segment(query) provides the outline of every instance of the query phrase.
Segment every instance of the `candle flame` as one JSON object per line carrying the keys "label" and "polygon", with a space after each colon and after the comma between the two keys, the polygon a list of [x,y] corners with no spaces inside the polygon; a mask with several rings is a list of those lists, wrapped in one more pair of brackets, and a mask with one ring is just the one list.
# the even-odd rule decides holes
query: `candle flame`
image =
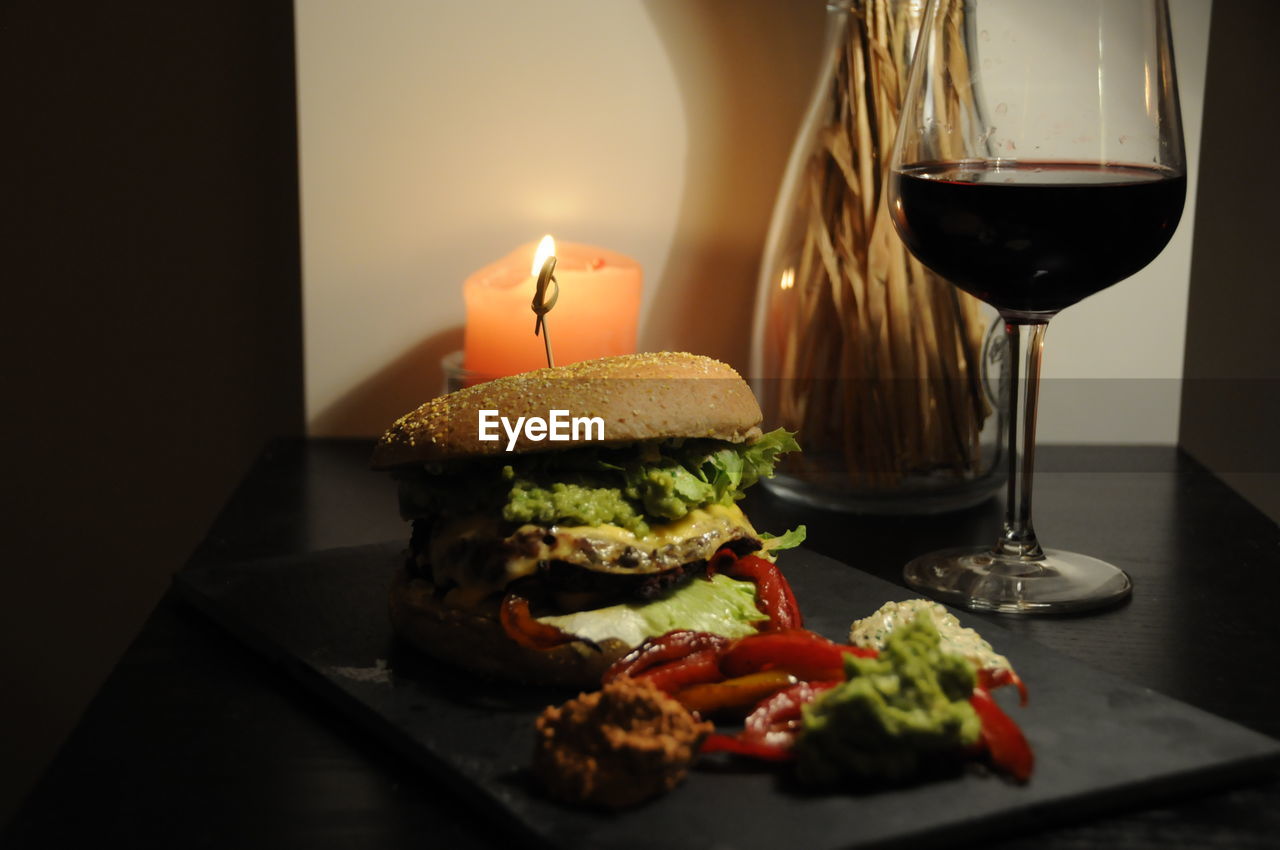
{"label": "candle flame", "polygon": [[531,268],[531,275],[536,278],[539,274],[543,265],[549,257],[555,256],[556,250],[555,242],[552,236],[548,234],[541,241],[535,253]]}
{"label": "candle flame", "polygon": [[795,270],[792,268],[787,268],[782,272],[780,282],[780,290],[788,290],[794,287],[795,277]]}

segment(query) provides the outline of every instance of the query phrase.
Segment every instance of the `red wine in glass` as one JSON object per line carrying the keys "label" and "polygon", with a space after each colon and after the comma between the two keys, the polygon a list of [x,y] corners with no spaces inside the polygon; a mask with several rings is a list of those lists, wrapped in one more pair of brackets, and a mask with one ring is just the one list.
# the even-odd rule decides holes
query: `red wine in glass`
{"label": "red wine in glass", "polygon": [[[1119,603],[1130,595],[1133,584],[1121,567],[1082,553],[1042,547],[1032,524],[1032,491],[1041,364],[1047,323],[1061,310],[1134,274],[1156,257],[1172,237],[1184,205],[1186,169],[1167,0],[928,0],[890,155],[887,201],[897,230],[912,253],[934,271],[997,308],[1004,319],[1010,377],[1004,384],[1009,474],[1003,525],[993,545],[922,553],[906,564],[903,577],[911,588],[971,609],[1017,614],[1076,613]],[[1122,359],[1128,339],[1105,340]]]}
{"label": "red wine in glass", "polygon": [[1130,276],[1148,264],[1168,243],[1180,218],[1185,196],[1186,176],[1161,167],[1063,162],[1020,161],[1011,163],[985,162],[933,163],[908,167],[893,174],[892,211],[897,229],[908,247],[925,265],[1006,314],[1025,318],[1048,317],[1079,300]]}

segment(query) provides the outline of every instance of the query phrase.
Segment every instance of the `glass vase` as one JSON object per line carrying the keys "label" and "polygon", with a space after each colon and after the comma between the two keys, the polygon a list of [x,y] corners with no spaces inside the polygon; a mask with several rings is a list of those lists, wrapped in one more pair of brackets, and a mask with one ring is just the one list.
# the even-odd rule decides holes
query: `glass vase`
{"label": "glass vase", "polygon": [[753,339],[751,376],[769,427],[780,425],[796,431],[804,453],[786,457],[768,488],[787,498],[827,508],[874,514],[932,513],[972,506],[994,495],[1004,479],[1001,436],[1006,424],[998,384],[1005,372],[1003,333],[994,311],[925,268],[907,251],[894,230],[886,204],[885,175],[924,5],[923,0],[845,0],[829,3],[826,37],[818,84],[791,155],[771,223],[759,281]]}

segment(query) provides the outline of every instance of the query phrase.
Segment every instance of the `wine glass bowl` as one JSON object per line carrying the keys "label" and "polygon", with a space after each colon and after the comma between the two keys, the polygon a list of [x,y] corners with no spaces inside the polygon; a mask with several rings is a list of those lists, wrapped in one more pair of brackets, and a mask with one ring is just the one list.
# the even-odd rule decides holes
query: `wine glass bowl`
{"label": "wine glass bowl", "polygon": [[888,203],[893,222],[907,247],[924,265],[996,308],[1004,320],[1014,376],[1009,385],[1009,480],[1004,525],[993,547],[930,553],[910,562],[904,575],[911,586],[964,607],[1013,613],[1055,613],[1086,610],[1121,601],[1132,589],[1124,571],[1093,557],[1041,547],[1031,523],[1031,503],[1040,363],[1047,324],[1059,311],[1137,272],[1164,250],[1180,219],[1186,191],[1186,170],[1166,0],[929,0],[889,165]]}
{"label": "wine glass bowl", "polygon": [[1140,270],[1166,246],[1179,218],[1185,194],[1185,176],[1163,167],[1032,160],[1028,161],[920,165],[903,169],[896,176],[895,222],[910,250],[930,268],[1001,311],[1006,318],[1043,322],[1064,308]]}

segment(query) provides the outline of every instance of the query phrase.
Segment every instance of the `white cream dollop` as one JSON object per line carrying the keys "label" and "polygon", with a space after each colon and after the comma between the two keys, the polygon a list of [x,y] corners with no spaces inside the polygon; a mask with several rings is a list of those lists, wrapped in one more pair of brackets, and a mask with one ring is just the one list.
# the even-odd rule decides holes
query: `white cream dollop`
{"label": "white cream dollop", "polygon": [[886,603],[870,616],[854,621],[850,628],[849,641],[854,645],[878,650],[883,648],[889,635],[894,629],[911,621],[922,612],[932,618],[941,638],[941,650],[966,657],[980,669],[1013,669],[1009,661],[994,651],[993,647],[974,630],[965,627],[939,603],[924,599],[913,599]]}

